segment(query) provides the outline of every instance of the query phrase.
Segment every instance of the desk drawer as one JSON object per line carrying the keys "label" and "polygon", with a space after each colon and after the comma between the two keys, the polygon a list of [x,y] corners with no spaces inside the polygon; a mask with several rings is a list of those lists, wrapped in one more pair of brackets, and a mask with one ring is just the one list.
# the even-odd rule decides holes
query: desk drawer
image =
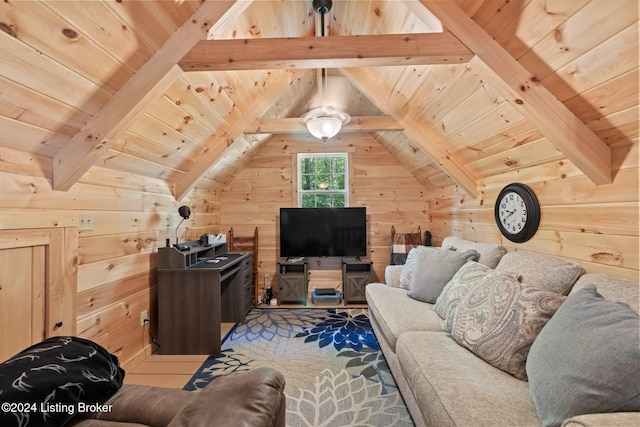
{"label": "desk drawer", "polygon": [[243,284],[242,294],[243,308],[243,313],[246,314],[252,308],[253,304],[252,299],[253,301],[253,285],[252,281],[248,281]]}

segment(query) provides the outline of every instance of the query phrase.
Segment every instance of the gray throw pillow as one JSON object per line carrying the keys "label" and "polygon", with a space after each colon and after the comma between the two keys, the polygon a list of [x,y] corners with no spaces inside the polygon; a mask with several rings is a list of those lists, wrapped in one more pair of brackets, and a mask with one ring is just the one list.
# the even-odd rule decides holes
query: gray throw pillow
{"label": "gray throw pillow", "polygon": [[501,259],[495,269],[501,271],[517,272],[521,277],[521,282],[526,285],[549,291],[558,293],[562,295],[567,295],[575,282],[585,271],[582,266],[574,262],[551,255],[518,250],[507,252]]}
{"label": "gray throw pillow", "polygon": [[431,303],[435,303],[442,290],[460,268],[468,261],[477,261],[479,255],[477,251],[473,250],[469,250],[465,252],[458,252],[442,248],[426,247],[416,247],[415,269],[411,278],[410,288],[408,294],[412,298],[425,302]]}
{"label": "gray throw pillow", "polygon": [[478,250],[479,256],[478,262],[490,268],[495,269],[502,257],[507,253],[507,249],[501,245],[485,243],[478,243],[453,236],[447,236],[443,241],[441,246],[450,248],[454,250],[463,252],[470,249]]}
{"label": "gray throw pillow", "polygon": [[639,366],[640,356],[639,315],[626,305],[605,299],[597,292],[595,286],[590,285],[568,297],[540,333],[532,345],[526,363],[530,391],[541,421],[546,426],[560,426],[565,419],[582,414],[640,411],[640,387]]}

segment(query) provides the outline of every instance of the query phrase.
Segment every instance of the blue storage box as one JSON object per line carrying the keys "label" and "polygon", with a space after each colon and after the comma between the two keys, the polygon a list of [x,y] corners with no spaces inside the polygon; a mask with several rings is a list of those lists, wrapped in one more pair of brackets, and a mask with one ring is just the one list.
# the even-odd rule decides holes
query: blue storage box
{"label": "blue storage box", "polygon": [[316,289],[312,293],[312,300],[313,304],[322,305],[335,305],[340,303],[342,297],[342,293],[338,290],[334,290],[333,294],[322,295],[318,295]]}

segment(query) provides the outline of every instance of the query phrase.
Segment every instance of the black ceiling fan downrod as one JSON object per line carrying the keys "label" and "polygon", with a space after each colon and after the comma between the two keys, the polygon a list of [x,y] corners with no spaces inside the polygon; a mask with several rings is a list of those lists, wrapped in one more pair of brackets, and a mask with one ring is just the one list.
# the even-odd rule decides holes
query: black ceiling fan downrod
{"label": "black ceiling fan downrod", "polygon": [[315,11],[320,15],[321,19],[321,36],[324,36],[324,16],[331,10],[332,4],[332,0],[313,0],[313,6]]}

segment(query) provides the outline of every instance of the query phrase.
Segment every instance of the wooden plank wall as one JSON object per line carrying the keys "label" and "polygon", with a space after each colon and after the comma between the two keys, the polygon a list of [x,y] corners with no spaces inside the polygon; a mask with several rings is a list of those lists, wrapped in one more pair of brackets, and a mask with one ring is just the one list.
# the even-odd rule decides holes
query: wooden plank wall
{"label": "wooden plank wall", "polygon": [[156,333],[156,261],[157,247],[165,245],[165,239],[175,240],[175,229],[179,221],[178,207],[183,204],[190,205],[193,215],[181,225],[179,232],[180,241],[194,239],[203,231],[219,233],[218,193],[195,190],[183,202],[176,202],[168,185],[163,181],[95,167],[66,193],[51,190],[51,159],[0,147],[0,230],[12,230],[51,227],[78,227],[80,213],[92,216],[93,230],[79,231],[77,258],[77,336],[94,340],[119,357],[123,364],[134,363],[150,354],[151,349],[148,327],[140,327],[140,311],[147,310],[151,320],[151,333]]}
{"label": "wooden plank wall", "polygon": [[[265,281],[276,289],[277,279],[274,275],[279,249],[278,215],[280,207],[296,207],[298,202],[294,198],[293,177],[295,173],[293,158],[300,152],[324,152],[321,142],[305,135],[280,135],[270,141],[221,193],[221,228],[226,231],[233,226],[234,234],[244,236],[252,235],[254,228],[259,226],[259,257],[258,264],[260,289],[264,289]],[[353,179],[351,206],[365,206],[367,210],[368,232],[368,251],[374,263],[374,280],[384,280],[384,267],[390,262],[390,227],[394,224],[398,232],[416,231],[419,225],[424,232],[428,229],[427,190],[369,134],[344,134],[330,141],[327,150],[331,152],[351,152],[353,161]],[[311,282],[329,282],[330,286],[335,286],[340,280],[339,264],[332,265],[327,259],[320,262],[328,265],[317,265],[318,260],[313,260]]]}
{"label": "wooden plank wall", "polygon": [[[471,197],[452,186],[432,191],[429,204],[434,245],[439,245],[445,236],[453,234],[473,241],[499,243],[511,250],[524,250],[550,254],[578,262],[589,272],[599,272],[638,281],[639,261],[639,184],[638,143],[613,147],[613,165],[615,178],[613,184],[597,186],[592,183],[570,162],[565,159],[546,163],[488,177],[480,181],[481,195],[477,198]],[[541,205],[541,218],[539,230],[531,240],[522,244],[512,243],[500,234],[495,224],[493,212],[494,204],[500,190],[506,185],[513,182],[521,182],[530,186],[536,194]]]}

